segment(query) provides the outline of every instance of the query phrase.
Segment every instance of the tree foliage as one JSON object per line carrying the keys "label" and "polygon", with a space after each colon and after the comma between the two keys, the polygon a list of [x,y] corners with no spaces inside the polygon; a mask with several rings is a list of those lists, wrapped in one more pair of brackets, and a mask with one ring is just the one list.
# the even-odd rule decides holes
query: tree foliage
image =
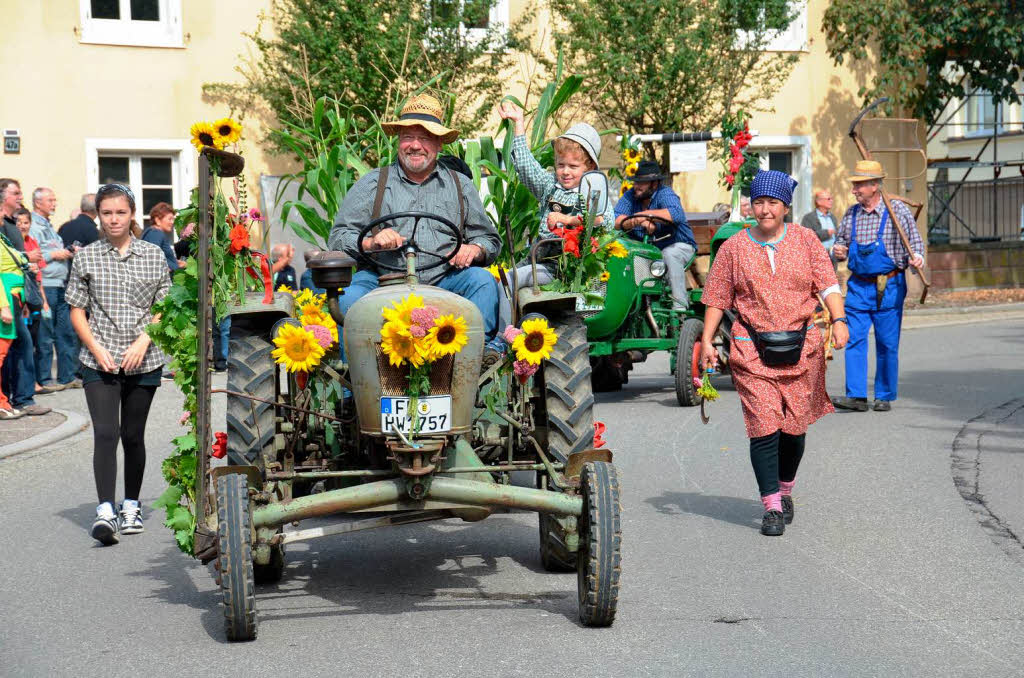
{"label": "tree foliage", "polygon": [[671,2],[638,2],[634,0],[549,0],[562,22],[554,31],[556,45],[564,51],[571,69],[583,76],[591,91],[592,107],[602,124],[632,133],[686,131],[716,128],[723,115],[737,109],[762,110],[785,81],[796,56],[762,49],[777,31],[785,29],[794,17],[794,9],[784,0],[675,0]]}
{"label": "tree foliage", "polygon": [[[403,0],[275,0],[268,15],[262,15],[256,31],[245,34],[255,49],[256,61],[240,69],[244,84],[215,83],[205,86],[206,93],[226,100],[238,108],[252,107],[256,100],[267,105],[280,124],[309,125],[314,111],[305,103],[327,96],[366,114],[358,123],[364,127],[374,124],[369,113],[389,114],[410,92],[440,73],[434,85],[441,90],[460,93],[460,106],[452,111],[454,124],[465,134],[479,128],[504,89],[500,71],[510,63],[525,17],[507,27],[488,25],[482,36],[465,28],[486,24],[488,13],[497,0],[432,0],[426,3]],[[282,151],[286,148],[271,138],[271,146]]]}
{"label": "tree foliage", "polygon": [[824,14],[823,24],[828,40],[828,52],[836,63],[869,58],[869,54],[877,57],[878,69],[874,80],[862,87],[859,93],[866,101],[882,96],[890,96],[891,104],[933,124],[951,97],[961,98],[975,88],[981,88],[1002,102],[1016,102],[1020,99],[1014,89],[1024,66],[1024,3],[1020,0],[962,0],[952,3],[941,3],[930,0],[882,0],[870,4],[856,0],[834,0]]}

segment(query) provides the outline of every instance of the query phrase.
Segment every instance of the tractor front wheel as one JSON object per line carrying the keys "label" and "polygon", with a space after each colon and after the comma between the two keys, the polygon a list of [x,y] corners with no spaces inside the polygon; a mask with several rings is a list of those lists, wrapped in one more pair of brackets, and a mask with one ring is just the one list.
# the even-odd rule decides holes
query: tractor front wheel
{"label": "tractor front wheel", "polygon": [[248,641],[256,638],[258,625],[255,598],[250,503],[247,477],[243,474],[229,474],[217,478],[217,497],[219,557],[218,562],[220,582],[224,605],[227,638],[232,641]]}
{"label": "tractor front wheel", "polygon": [[694,382],[694,378],[700,378],[701,372],[700,362],[701,342],[704,326],[703,320],[695,318],[688,318],[682,324],[677,348],[675,376],[675,388],[678,402],[680,406],[689,407],[699,404],[700,399],[697,393],[697,387]]}
{"label": "tractor front wheel", "polygon": [[580,546],[577,561],[579,615],[582,625],[590,627],[606,627],[612,624],[615,617],[619,592],[621,568],[620,491],[616,471],[611,463],[598,461],[585,463],[581,475],[581,485],[583,508],[579,521]]}

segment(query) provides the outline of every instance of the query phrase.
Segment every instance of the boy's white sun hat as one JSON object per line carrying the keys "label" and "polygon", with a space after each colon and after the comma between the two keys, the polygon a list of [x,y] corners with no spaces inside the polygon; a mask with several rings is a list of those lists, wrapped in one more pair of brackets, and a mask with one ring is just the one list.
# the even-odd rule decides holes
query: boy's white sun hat
{"label": "boy's white sun hat", "polygon": [[596,167],[599,167],[599,158],[601,146],[600,136],[595,128],[589,124],[585,123],[576,123],[569,128],[565,133],[559,136],[559,138],[569,139],[581,145],[593,161]]}

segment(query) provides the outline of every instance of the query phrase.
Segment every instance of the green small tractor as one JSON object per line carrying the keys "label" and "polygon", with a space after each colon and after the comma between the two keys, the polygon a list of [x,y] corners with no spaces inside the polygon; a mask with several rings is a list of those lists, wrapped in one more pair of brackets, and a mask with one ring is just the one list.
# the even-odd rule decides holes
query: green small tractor
{"label": "green small tractor", "polygon": [[[586,327],[575,309],[576,296],[523,290],[517,305],[520,324],[542,317],[558,336],[549,356],[530,379],[519,380],[503,361],[481,371],[484,334],[482,315],[472,303],[456,294],[419,282],[417,271],[449,261],[461,243],[461,231],[442,216],[410,212],[383,216],[367,226],[363,235],[378,224],[413,224],[413,234],[403,246],[406,267],[381,277],[379,288],[358,299],[343,315],[339,306],[339,289],[350,283],[354,261],[341,252],[325,252],[310,263],[316,285],[328,290],[327,306],[343,334],[345,363],[335,354],[322,364],[337,397],[316,403],[305,385],[275,362],[273,340],[291,320],[291,295],[277,293],[272,304],[250,299],[233,314],[227,381],[227,465],[214,465],[205,453],[198,456],[196,554],[205,561],[214,561],[222,597],[228,639],[238,641],[256,638],[258,585],[276,582],[286,574],[285,551],[288,544],[352,531],[446,519],[479,521],[496,512],[538,512],[539,560],[545,570],[576,573],[579,619],[584,626],[611,626],[616,614],[621,569],[620,489],[610,450],[596,449]],[[465,319],[467,343],[460,351],[431,363],[428,393],[409,398],[409,364],[393,365],[382,353],[382,311],[414,293],[436,309]],[[210,384],[207,369],[212,320],[209,313],[200,316],[199,372],[202,380],[197,414],[199,450],[210,450]],[[421,252],[416,246],[415,228],[431,220],[452,234],[456,246],[448,253]],[[207,149],[201,160],[199,262],[209,272],[209,190]],[[209,308],[210,290],[200,288],[200,308]],[[525,475],[537,479],[528,486],[511,482]]]}
{"label": "green small tractor", "polygon": [[[684,312],[674,310],[665,264],[661,251],[655,244],[622,237],[618,239],[628,251],[628,257],[608,260],[609,279],[593,290],[605,299],[603,304],[595,306],[580,305],[578,310],[586,325],[593,371],[592,376],[594,390],[600,392],[615,391],[622,388],[634,363],[645,361],[650,352],[668,350],[678,404],[689,407],[699,404],[696,379],[700,378],[699,357],[705,307],[701,301],[702,289],[696,287],[689,290],[689,308]],[[725,213],[691,215],[692,223],[715,229],[710,239],[709,253],[712,261],[722,242],[745,227],[742,221],[724,223]],[[730,332],[733,315],[729,310],[724,319],[716,341],[724,368],[728,362]],[[688,265],[693,280],[699,284],[700,280],[692,269],[696,254]]]}

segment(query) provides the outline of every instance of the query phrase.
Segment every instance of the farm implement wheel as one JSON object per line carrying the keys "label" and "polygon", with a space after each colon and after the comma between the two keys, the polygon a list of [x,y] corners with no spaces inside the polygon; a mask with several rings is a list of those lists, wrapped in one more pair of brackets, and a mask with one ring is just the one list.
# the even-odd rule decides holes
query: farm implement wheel
{"label": "farm implement wheel", "polygon": [[577,566],[579,613],[581,624],[590,627],[607,627],[613,623],[616,611],[621,571],[620,492],[615,468],[611,463],[598,461],[585,464],[581,474],[581,487],[583,502],[583,511],[579,521],[580,547]]}
{"label": "farm implement wheel", "polygon": [[[253,465],[264,469],[264,455],[271,452],[275,430],[275,407],[268,403],[237,396],[227,395],[226,427],[228,436],[227,463],[237,465]],[[277,393],[276,365],[271,353],[275,346],[260,335],[232,336],[229,347],[227,390],[247,394],[269,401],[275,401]]]}
{"label": "farm implement wheel", "polygon": [[255,598],[255,587],[252,557],[250,501],[246,476],[241,474],[229,474],[217,478],[217,496],[220,582],[224,605],[227,638],[232,641],[246,641],[255,639],[258,625]]}
{"label": "farm implement wheel", "polygon": [[550,358],[544,361],[541,373],[543,380],[543,392],[547,433],[547,450],[559,461],[566,462],[570,454],[580,452],[591,447],[593,442],[593,410],[594,400],[591,382],[591,369],[586,330],[583,320],[574,314],[555,318],[549,323],[559,338],[552,350]]}
{"label": "farm implement wheel", "polygon": [[694,383],[694,378],[700,378],[701,373],[700,364],[701,340],[704,327],[703,321],[696,318],[687,318],[682,325],[676,354],[675,388],[678,402],[680,406],[689,407],[699,404],[700,399],[696,392],[697,388]]}
{"label": "farm implement wheel", "polygon": [[542,568],[550,572],[574,572],[577,567],[577,554],[569,550],[566,541],[566,532],[553,515],[539,513],[540,552]]}

